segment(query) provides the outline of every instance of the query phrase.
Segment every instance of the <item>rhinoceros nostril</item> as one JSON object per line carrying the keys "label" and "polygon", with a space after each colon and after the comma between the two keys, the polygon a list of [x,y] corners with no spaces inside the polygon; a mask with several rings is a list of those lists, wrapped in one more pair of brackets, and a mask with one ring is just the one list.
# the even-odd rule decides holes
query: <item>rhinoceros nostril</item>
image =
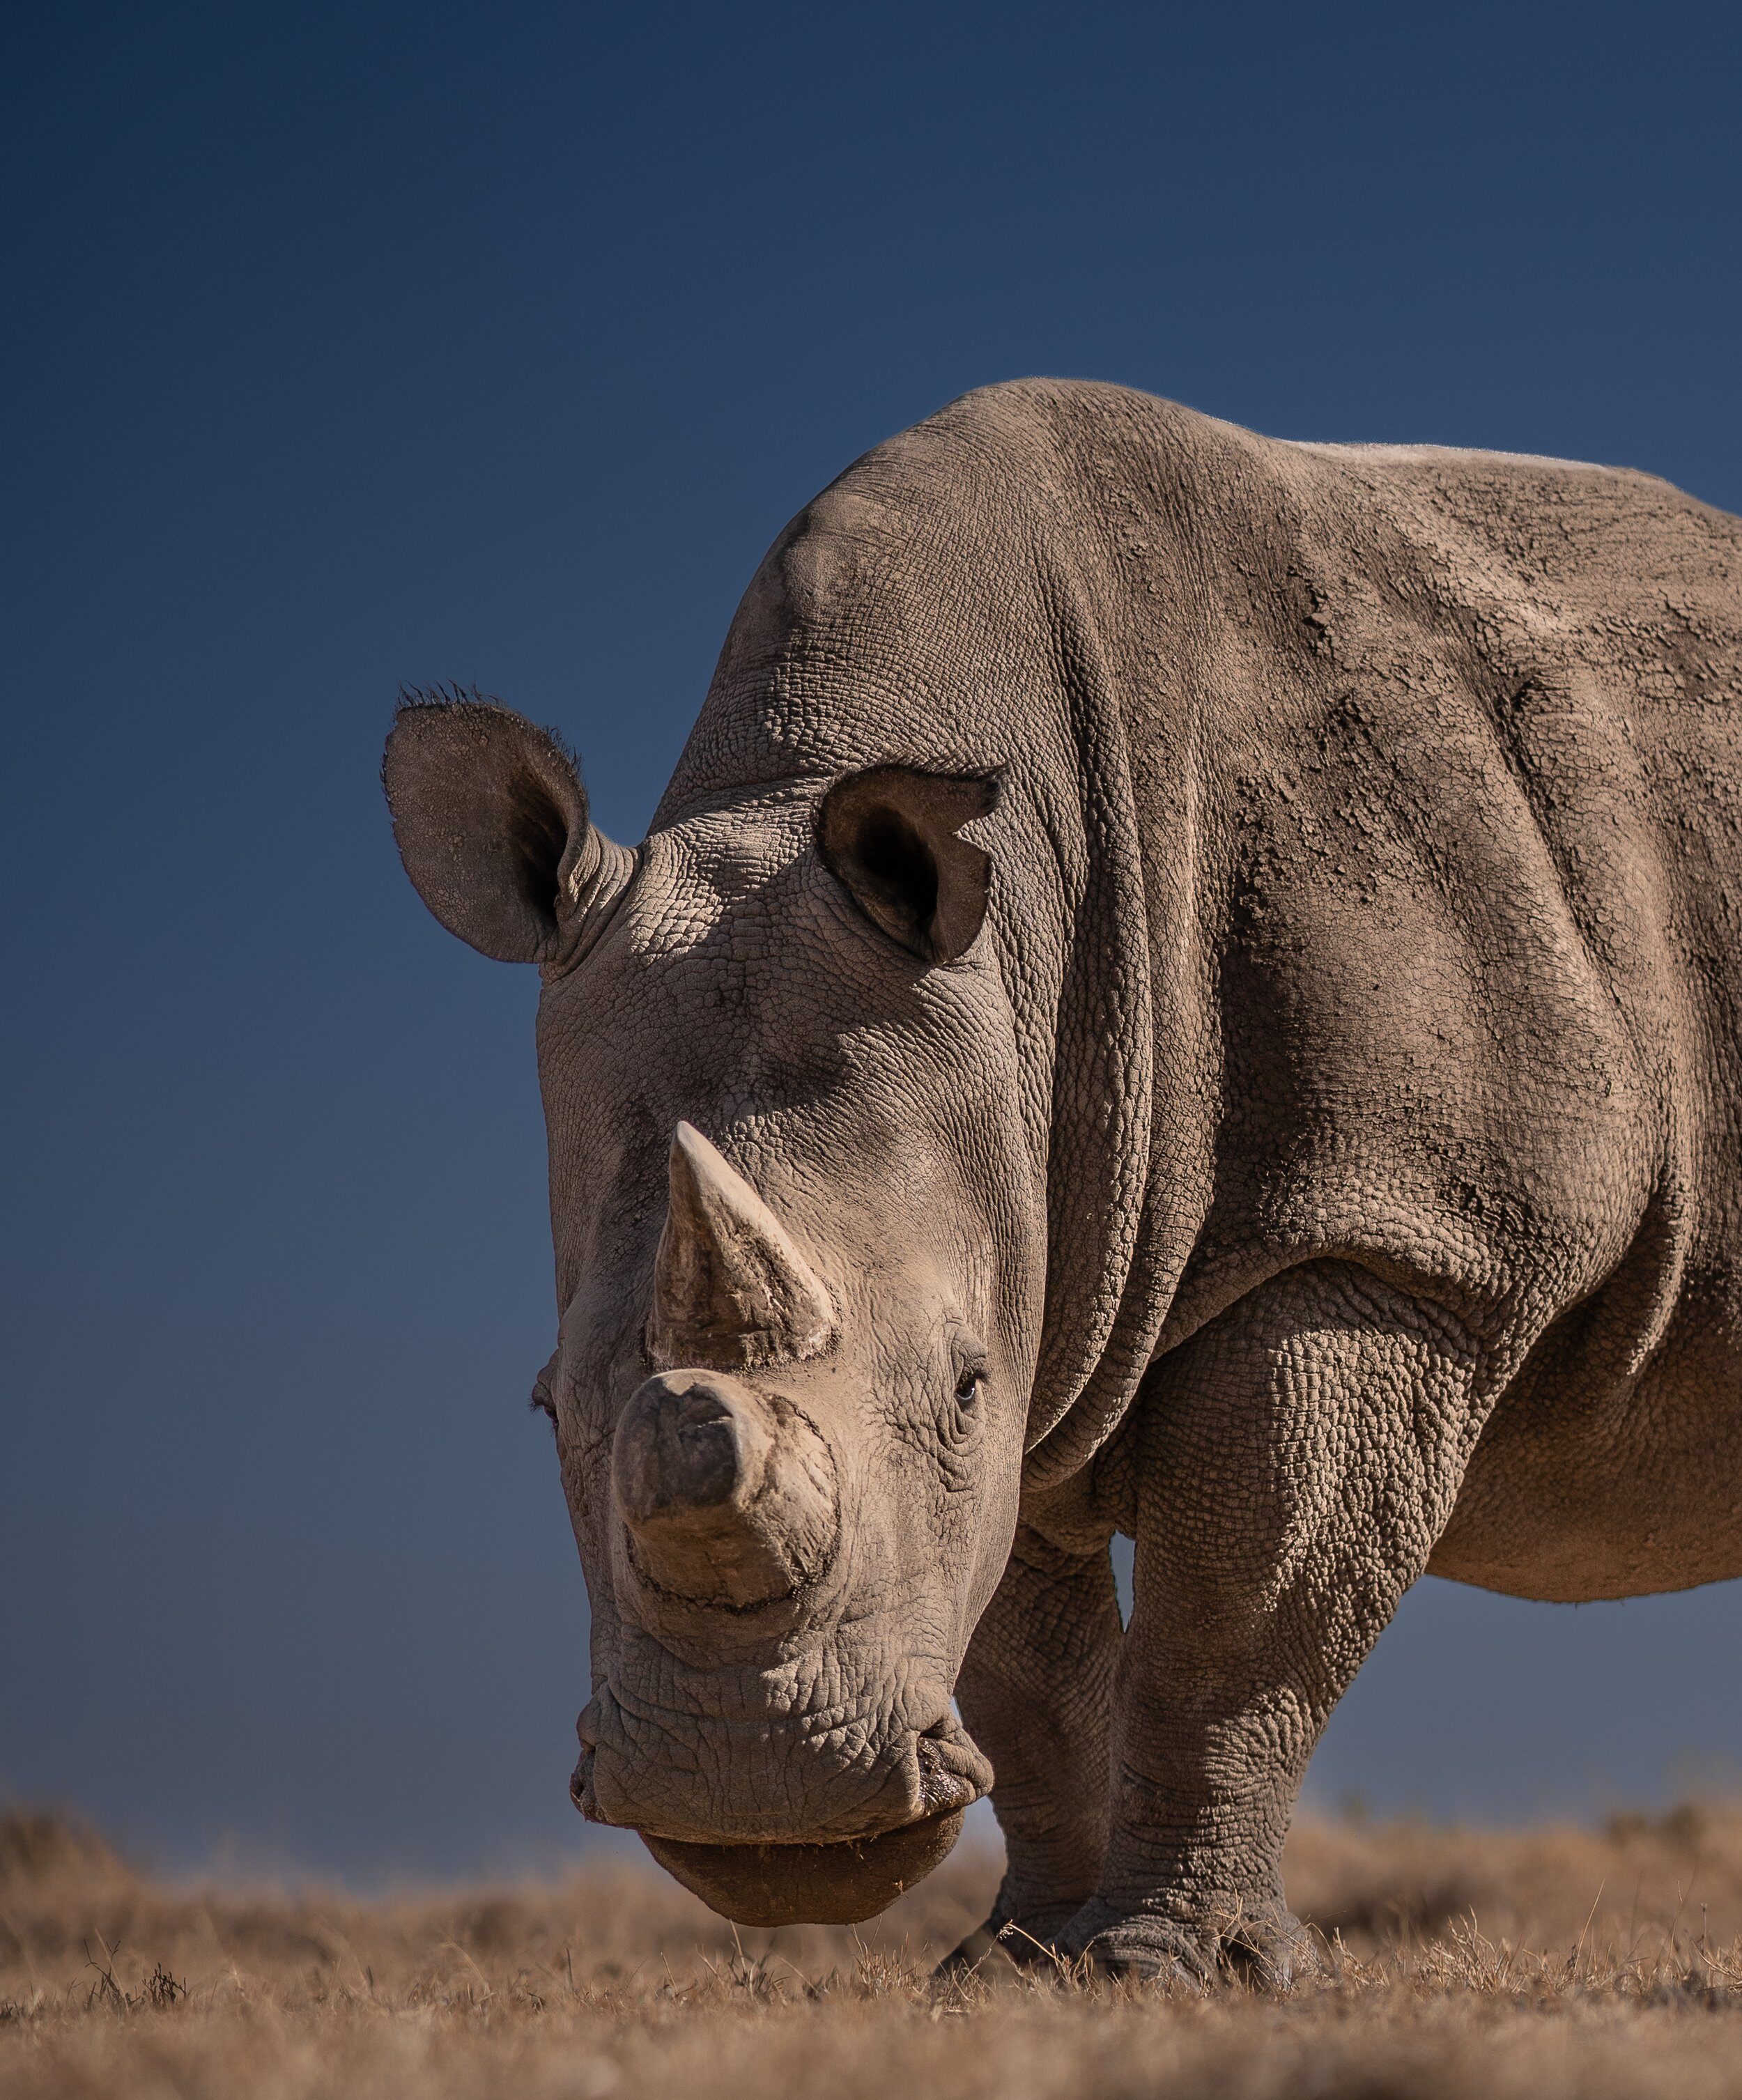
{"label": "rhinoceros nostril", "polygon": [[953,1713],[947,1713],[918,1734],[915,1747],[922,1799],[928,1813],[944,1807],[963,1808],[990,1789],[994,1777],[990,1764]]}

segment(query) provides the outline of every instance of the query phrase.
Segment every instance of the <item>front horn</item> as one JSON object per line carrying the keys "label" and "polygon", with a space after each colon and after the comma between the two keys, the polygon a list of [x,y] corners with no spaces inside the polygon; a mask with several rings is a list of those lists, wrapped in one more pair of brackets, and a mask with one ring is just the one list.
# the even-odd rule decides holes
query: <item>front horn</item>
{"label": "front horn", "polygon": [[655,1262],[654,1303],[647,1328],[648,1350],[662,1368],[699,1365],[745,1367],[818,1355],[828,1348],[836,1332],[833,1306],[826,1289],[767,1205],[699,1131],[681,1120],[676,1127],[668,1159],[668,1208]]}

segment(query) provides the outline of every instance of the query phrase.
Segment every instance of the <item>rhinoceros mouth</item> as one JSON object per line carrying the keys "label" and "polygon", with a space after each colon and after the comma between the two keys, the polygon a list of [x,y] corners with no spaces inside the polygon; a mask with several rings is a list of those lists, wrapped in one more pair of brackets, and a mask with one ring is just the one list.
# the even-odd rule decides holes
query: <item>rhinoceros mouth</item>
{"label": "rhinoceros mouth", "polygon": [[633,1741],[625,1743],[621,1708],[610,1686],[605,1686],[578,1718],[582,1754],[571,1778],[570,1793],[576,1807],[588,1820],[634,1830],[648,1842],[690,1848],[699,1853],[742,1855],[763,1850],[796,1857],[813,1853],[840,1862],[849,1848],[862,1849],[964,1811],[991,1789],[993,1768],[952,1714],[946,1714],[927,1728],[891,1740],[859,1778],[874,1782],[871,1792],[805,1803],[812,1811],[787,1837],[777,1823],[771,1830],[762,1789],[741,1785],[731,1800],[684,1798],[686,1789],[673,1786],[673,1775],[636,1754]]}
{"label": "rhinoceros mouth", "polygon": [[712,1844],[675,1840],[642,1833],[644,1842],[658,1864],[720,1914],[742,1925],[770,1926],[791,1923],[845,1924],[859,1922],[881,1912],[939,1864],[953,1847],[964,1824],[964,1807],[945,1808],[876,1836],[831,1842]]}

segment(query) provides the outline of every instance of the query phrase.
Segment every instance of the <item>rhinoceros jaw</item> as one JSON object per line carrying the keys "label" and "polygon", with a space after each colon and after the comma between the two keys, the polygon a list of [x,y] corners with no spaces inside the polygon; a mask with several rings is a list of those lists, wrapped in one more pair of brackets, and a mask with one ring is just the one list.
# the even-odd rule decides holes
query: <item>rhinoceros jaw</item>
{"label": "rhinoceros jaw", "polygon": [[655,1260],[654,1303],[647,1328],[648,1351],[662,1369],[698,1364],[740,1367],[820,1355],[836,1338],[836,1320],[830,1295],[788,1233],[760,1196],[693,1125],[677,1123],[669,1154],[668,1212]]}

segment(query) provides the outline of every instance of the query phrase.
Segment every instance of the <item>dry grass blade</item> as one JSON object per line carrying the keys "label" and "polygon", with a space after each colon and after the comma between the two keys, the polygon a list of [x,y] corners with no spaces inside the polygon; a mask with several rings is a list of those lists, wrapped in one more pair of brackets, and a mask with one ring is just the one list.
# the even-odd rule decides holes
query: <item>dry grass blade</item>
{"label": "dry grass blade", "polygon": [[[884,1919],[856,1930],[736,1931],[651,1872],[612,1864],[551,1886],[456,1890],[368,1903],[335,1893],[169,1886],[131,1872],[91,1834],[40,1815],[0,1820],[0,2090],[11,2100],[227,2100],[240,2093],[297,2100],[364,2091],[382,2100],[610,2100],[633,2094],[868,2100],[906,2089],[937,2100],[1074,2100],[1086,2095],[1312,2100],[1351,2093],[1480,2100],[1729,2096],[1742,2091],[1742,1810],[1708,1804],[1660,1818],[1616,1817],[1599,1833],[1555,1826],[1510,1834],[1308,1821],[1293,1842],[1290,1886],[1326,1948],[1324,1978],[1277,1998],[1240,1989],[1206,1997],[1098,1983],[1067,1963],[986,1961],[935,1983],[932,1966],[986,1912],[996,1865],[983,1855],[956,1859]],[[1704,1894],[1703,1931],[1687,1945],[1680,1921],[1696,1881]]]}

